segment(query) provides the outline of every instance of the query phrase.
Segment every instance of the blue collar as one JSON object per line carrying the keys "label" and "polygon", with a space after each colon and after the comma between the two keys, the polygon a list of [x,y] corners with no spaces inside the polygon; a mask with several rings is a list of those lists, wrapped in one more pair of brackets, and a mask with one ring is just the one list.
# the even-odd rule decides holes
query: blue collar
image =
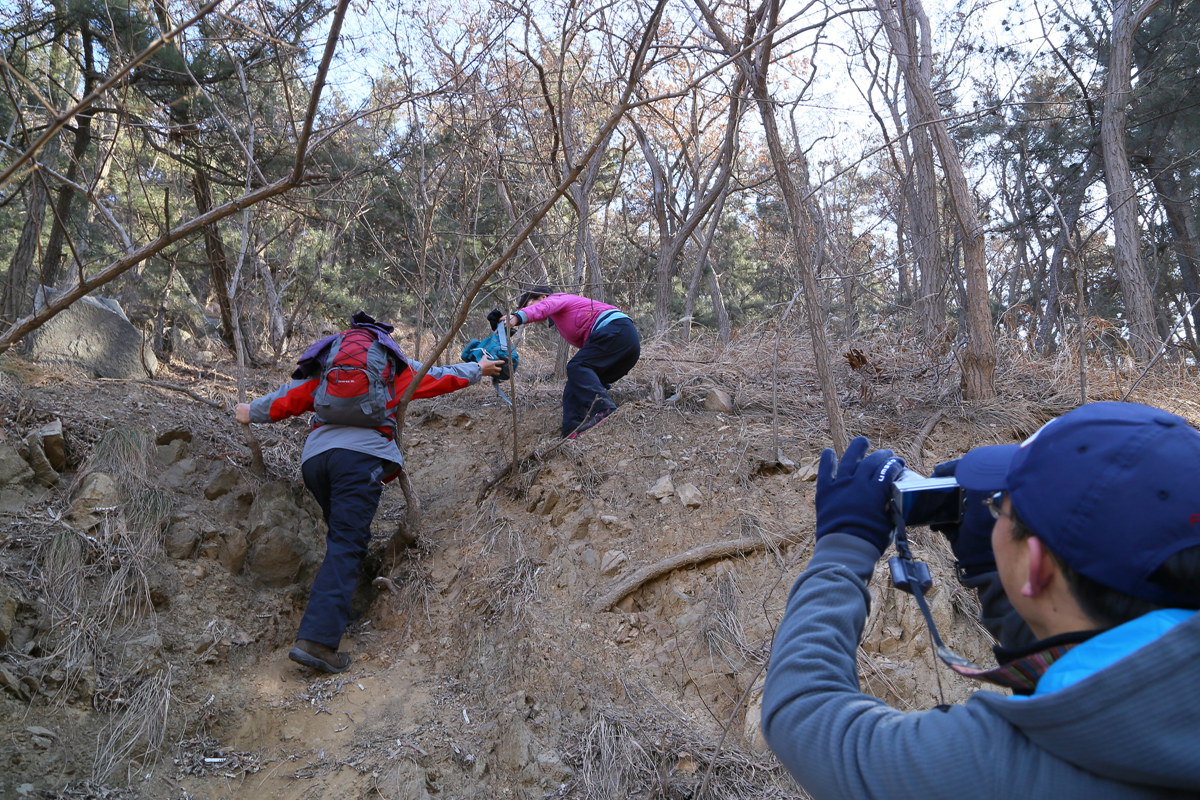
{"label": "blue collar", "polygon": [[1198,611],[1181,609],[1161,609],[1149,613],[1097,635],[1077,645],[1050,666],[1038,682],[1033,697],[1049,694],[1077,683],[1106,668],[1126,656],[1158,639],[1176,626],[1193,617]]}

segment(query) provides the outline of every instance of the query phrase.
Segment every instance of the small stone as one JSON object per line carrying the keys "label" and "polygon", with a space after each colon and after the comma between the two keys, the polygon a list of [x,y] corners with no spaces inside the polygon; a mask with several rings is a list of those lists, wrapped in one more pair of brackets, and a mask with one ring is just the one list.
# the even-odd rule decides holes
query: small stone
{"label": "small stone", "polygon": [[647,492],[648,495],[661,500],[675,494],[675,488],[670,473],[661,477]]}
{"label": "small stone", "polygon": [[697,508],[703,505],[703,496],[699,489],[694,485],[690,483],[685,483],[678,488],[678,495],[681,502],[684,506],[691,508]]}
{"label": "small stone", "polygon": [[603,575],[610,575],[619,571],[628,561],[627,556],[621,551],[606,551],[601,559],[600,570]]}
{"label": "small stone", "polygon": [[714,387],[710,387],[706,393],[703,404],[705,410],[721,413],[733,413],[735,409],[732,395],[724,390]]}

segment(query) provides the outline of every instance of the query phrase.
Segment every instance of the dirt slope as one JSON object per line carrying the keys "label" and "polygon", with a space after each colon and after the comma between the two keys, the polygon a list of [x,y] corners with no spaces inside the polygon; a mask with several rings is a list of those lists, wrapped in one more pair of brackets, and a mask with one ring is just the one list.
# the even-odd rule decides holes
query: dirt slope
{"label": "dirt slope", "polygon": [[[71,460],[63,481],[23,510],[0,514],[4,599],[14,611],[3,660],[3,708],[14,732],[0,746],[0,795],[7,797],[288,798],[347,797],[422,798],[665,797],[764,798],[801,797],[764,748],[756,725],[762,668],[788,589],[811,551],[813,464],[825,442],[812,373],[797,356],[773,378],[752,365],[769,363],[768,344],[751,341],[728,353],[651,346],[637,370],[618,386],[619,413],[578,440],[555,447],[559,395],[547,355],[529,351],[518,391],[521,466],[497,482],[512,453],[512,416],[486,385],[412,406],[405,434],[409,470],[424,507],[419,545],[407,551],[395,575],[398,592],[369,595],[345,645],[355,662],[346,674],[319,679],[285,659],[307,590],[307,577],[275,586],[238,559],[238,533],[265,493],[293,493],[297,531],[313,523],[295,468],[304,425],[255,426],[265,445],[269,475],[257,479],[229,410],[237,391],[228,366],[202,368],[176,363],[154,385],[92,381],[5,359],[0,387],[6,441],[13,444],[46,419],[62,419]],[[951,393],[900,361],[867,376],[846,370],[844,391],[851,430],[887,444],[924,469],[975,444],[1019,438],[1071,402],[1050,374],[1009,375],[1014,391],[998,406],[969,410],[956,406]],[[859,661],[865,688],[903,708],[921,708],[962,699],[975,687],[934,664],[923,624],[911,599],[890,589],[882,573],[873,583],[874,606]],[[139,560],[109,535],[129,508],[104,510],[106,523],[89,528],[70,515],[79,482],[110,430],[151,429],[146,482],[173,502],[174,514]],[[949,576],[949,555],[939,537],[917,536],[916,547],[933,566],[937,587],[931,599],[945,637],[968,656],[987,661],[989,641],[971,618],[972,601]],[[65,574],[81,610],[106,602],[120,562],[142,564],[147,607],[114,617],[87,642],[70,639],[71,616],[61,612]],[[638,570],[694,549],[736,542],[739,552],[673,568],[602,610],[595,605]],[[394,486],[386,490],[375,533],[385,538],[404,514],[403,496]],[[708,410],[712,386],[732,394],[735,411]],[[196,548],[179,556],[178,528],[199,528]],[[250,375],[253,393],[272,386],[278,372]],[[187,431],[188,447],[161,443],[164,431]],[[1172,391],[1144,399],[1171,408]],[[208,500],[226,478],[236,487]],[[1114,393],[1098,375],[1091,390]]]}

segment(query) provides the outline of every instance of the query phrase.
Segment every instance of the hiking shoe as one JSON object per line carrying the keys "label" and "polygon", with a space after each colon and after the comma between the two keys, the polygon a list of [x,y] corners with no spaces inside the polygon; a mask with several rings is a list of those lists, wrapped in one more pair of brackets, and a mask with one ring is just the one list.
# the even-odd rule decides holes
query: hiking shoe
{"label": "hiking shoe", "polygon": [[571,440],[575,439],[584,432],[597,425],[609,416],[615,409],[610,408],[600,410],[583,422],[576,430],[569,434],[566,438]]}
{"label": "hiking shoe", "polygon": [[298,639],[288,654],[289,659],[308,667],[320,671],[330,673],[340,673],[346,671],[352,662],[349,655],[312,641]]}

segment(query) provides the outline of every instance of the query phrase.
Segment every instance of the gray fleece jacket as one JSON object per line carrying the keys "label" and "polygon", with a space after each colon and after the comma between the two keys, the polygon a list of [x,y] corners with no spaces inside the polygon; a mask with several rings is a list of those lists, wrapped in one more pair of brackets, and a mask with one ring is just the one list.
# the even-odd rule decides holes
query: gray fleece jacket
{"label": "gray fleece jacket", "polygon": [[1007,800],[1031,798],[1106,800],[1200,797],[1200,614],[1076,684],[1043,696],[1021,698],[980,690],[962,705],[917,712],[898,711],[859,690],[855,656],[868,611],[867,583],[879,554],[875,547],[851,535],[831,534],[819,540],[808,567],[795,583],[776,636],[764,690],[762,724],[767,743],[813,800]]}

